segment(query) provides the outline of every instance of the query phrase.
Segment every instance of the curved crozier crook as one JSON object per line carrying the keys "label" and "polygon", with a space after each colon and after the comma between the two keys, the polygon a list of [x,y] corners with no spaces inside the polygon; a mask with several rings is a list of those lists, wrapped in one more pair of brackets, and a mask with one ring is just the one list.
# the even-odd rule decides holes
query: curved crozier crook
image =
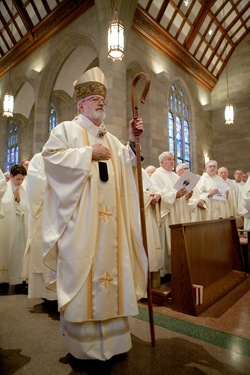
{"label": "curved crozier crook", "polygon": [[141,103],[145,103],[146,96],[148,92],[150,85],[150,79],[149,75],[143,72],[139,72],[133,79],[131,89],[131,90],[132,110],[134,119],[138,118],[138,104],[136,92],[136,85],[140,78],[144,78],[146,82],[145,81],[145,86],[143,92],[141,96]]}

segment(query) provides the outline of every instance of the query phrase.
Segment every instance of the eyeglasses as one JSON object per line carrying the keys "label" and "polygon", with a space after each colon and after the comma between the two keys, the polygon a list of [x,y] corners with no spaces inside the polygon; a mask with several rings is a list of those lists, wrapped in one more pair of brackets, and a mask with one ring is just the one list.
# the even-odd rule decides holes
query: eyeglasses
{"label": "eyeglasses", "polygon": [[94,96],[89,98],[88,98],[84,100],[82,100],[82,103],[89,101],[94,101],[92,102],[98,103],[102,102],[105,107],[108,103],[109,102],[104,99],[100,98],[96,96]]}
{"label": "eyeglasses", "polygon": [[185,168],[181,168],[180,170],[188,170],[190,168],[187,167],[183,167]]}
{"label": "eyeglasses", "polygon": [[208,168],[216,168],[216,165],[209,165]]}

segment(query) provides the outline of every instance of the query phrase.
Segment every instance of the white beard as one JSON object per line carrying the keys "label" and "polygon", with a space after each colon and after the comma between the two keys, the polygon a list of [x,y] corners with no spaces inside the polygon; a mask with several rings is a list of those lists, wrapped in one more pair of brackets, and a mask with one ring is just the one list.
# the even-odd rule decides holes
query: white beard
{"label": "white beard", "polygon": [[102,123],[106,117],[106,113],[102,111],[95,111],[93,117],[93,118],[101,121]]}
{"label": "white beard", "polygon": [[95,120],[99,120],[99,121],[103,122],[106,116],[106,113],[102,110],[93,110],[95,111],[86,109],[85,108],[84,115],[87,117],[91,119],[91,118]]}

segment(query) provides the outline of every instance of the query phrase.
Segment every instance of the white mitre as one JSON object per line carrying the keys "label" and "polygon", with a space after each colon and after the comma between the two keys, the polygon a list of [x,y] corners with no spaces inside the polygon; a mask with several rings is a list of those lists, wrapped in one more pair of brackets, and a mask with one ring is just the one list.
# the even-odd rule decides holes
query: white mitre
{"label": "white mitre", "polygon": [[104,97],[105,98],[107,94],[107,86],[106,79],[103,72],[101,71],[99,67],[95,67],[91,69],[90,69],[83,74],[73,83],[75,90],[77,101],[88,96],[95,95],[100,95]]}

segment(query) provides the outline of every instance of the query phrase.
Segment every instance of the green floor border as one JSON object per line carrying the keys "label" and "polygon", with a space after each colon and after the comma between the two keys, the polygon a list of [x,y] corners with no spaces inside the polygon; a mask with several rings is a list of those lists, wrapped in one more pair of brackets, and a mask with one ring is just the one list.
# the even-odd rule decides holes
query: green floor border
{"label": "green floor border", "polygon": [[[156,312],[154,312],[154,324],[167,329],[199,340],[208,343],[228,350],[244,356],[250,357],[250,340],[245,339],[237,336],[228,334],[220,331],[205,327],[200,325],[175,318]],[[149,323],[148,309],[146,308],[139,307],[139,315],[134,317],[138,319]]]}

